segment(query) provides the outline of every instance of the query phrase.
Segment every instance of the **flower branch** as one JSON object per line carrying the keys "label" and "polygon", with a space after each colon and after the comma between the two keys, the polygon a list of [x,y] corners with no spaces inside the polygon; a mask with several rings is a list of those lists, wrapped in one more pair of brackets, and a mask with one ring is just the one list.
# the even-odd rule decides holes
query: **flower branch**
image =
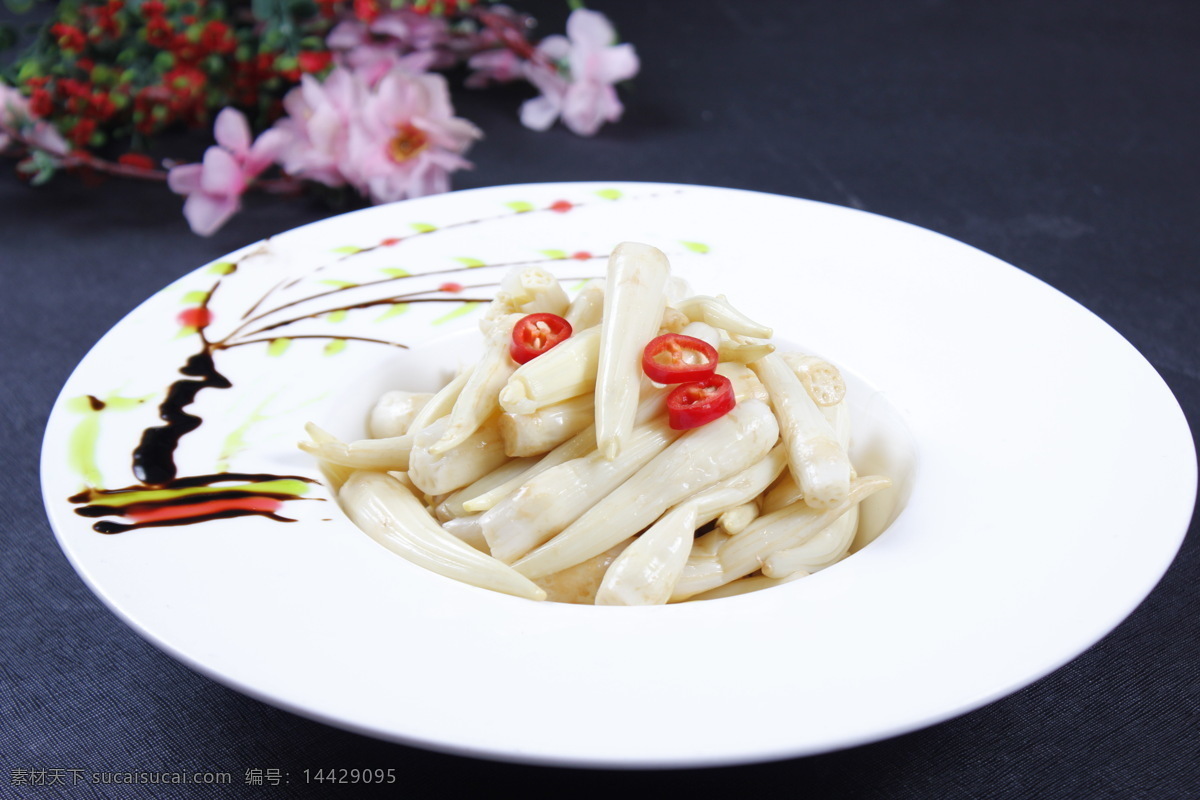
{"label": "flower branch", "polygon": [[[520,106],[518,117],[527,128],[545,130],[560,120],[570,130],[585,137],[620,119],[624,110],[614,86],[639,72],[633,45],[616,43],[614,28],[602,14],[578,7],[569,15],[565,34],[531,40],[532,19],[506,6],[473,0],[317,0],[313,3],[258,1],[250,4],[207,0],[65,0],[32,47],[7,70],[0,84],[0,152],[20,159],[20,169],[41,184],[61,170],[165,182],[184,199],[184,214],[195,233],[211,235],[241,208],[241,197],[251,189],[286,195],[314,185],[349,189],[371,202],[380,203],[446,191],[453,172],[471,167],[464,154],[482,137],[482,130],[455,114],[446,70],[465,65],[467,89],[524,80],[540,93]],[[214,143],[197,163],[153,162],[145,148],[159,132],[178,126],[206,127],[212,123]]]}
{"label": "flower branch", "polygon": [[236,341],[231,343],[218,343],[213,345],[213,350],[227,350],[243,346],[257,344],[271,344],[282,338],[290,340],[312,339],[330,341],[355,341],[392,346],[408,350],[408,345],[397,342],[367,337],[339,335],[303,334],[283,337],[274,337]]}
{"label": "flower branch", "polygon": [[[401,295],[392,297],[381,298],[354,304],[325,309],[314,313],[283,320],[269,324],[243,334],[247,336],[254,336],[318,317],[339,313],[386,305],[422,303],[447,303],[451,302],[466,303],[488,302],[489,298],[475,298],[450,296],[436,297],[415,297],[411,295]],[[232,335],[222,342],[232,341]]]}

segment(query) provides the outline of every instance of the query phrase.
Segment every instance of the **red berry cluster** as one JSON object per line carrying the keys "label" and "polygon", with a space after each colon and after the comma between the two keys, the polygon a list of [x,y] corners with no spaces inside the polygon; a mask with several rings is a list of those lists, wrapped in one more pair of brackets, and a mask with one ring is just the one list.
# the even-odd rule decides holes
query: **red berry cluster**
{"label": "red berry cluster", "polygon": [[176,124],[206,125],[219,109],[230,104],[252,113],[264,125],[281,112],[280,97],[306,73],[318,73],[332,67],[332,56],[323,43],[332,16],[349,6],[350,0],[321,0],[318,10],[329,12],[330,20],[320,15],[304,22],[304,37],[283,42],[237,4],[209,0],[147,0],[135,6],[122,0],[68,0],[61,2],[40,46],[21,61],[17,82],[29,97],[31,111],[39,117],[51,119],[75,148],[94,148],[130,137],[148,137]]}
{"label": "red berry cluster", "polygon": [[283,113],[282,97],[307,74],[320,74],[332,68],[334,57],[324,42],[327,33],[337,21],[348,17],[371,23],[390,10],[405,9],[421,14],[452,16],[474,11],[481,0],[320,0],[267,4],[270,16],[247,0],[61,0],[38,42],[10,68],[36,117],[51,121],[74,148],[73,160],[86,165],[100,162],[89,152],[110,145],[126,153],[115,160],[126,167],[150,169],[151,162],[139,153],[153,136],[177,124],[206,127],[221,108],[232,106],[247,113],[254,128],[265,128]]}
{"label": "red berry cluster", "polygon": [[224,58],[233,53],[239,44],[233,29],[220,15],[220,8],[214,14],[203,0],[188,4],[172,4],[172,9],[162,0],[147,0],[138,9],[141,25],[141,35],[147,46],[155,51],[153,63],[161,69],[156,78],[133,90],[131,121],[138,134],[152,134],[178,122],[197,126],[208,120],[210,96],[214,94],[226,69]]}
{"label": "red berry cluster", "polygon": [[[58,116],[60,124],[68,140],[80,148],[96,143],[98,127],[113,118],[123,104],[121,95],[116,95],[89,79],[62,78],[55,80],[47,76],[30,77],[26,82],[30,92],[30,111],[40,117],[49,117],[62,110]],[[94,69],[94,65],[86,59],[79,59],[80,69],[86,73]]]}

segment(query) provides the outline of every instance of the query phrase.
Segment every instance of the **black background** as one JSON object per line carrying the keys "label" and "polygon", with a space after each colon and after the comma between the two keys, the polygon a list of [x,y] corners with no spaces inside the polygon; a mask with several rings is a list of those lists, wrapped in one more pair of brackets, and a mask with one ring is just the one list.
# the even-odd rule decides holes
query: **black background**
{"label": "black background", "polygon": [[[1200,420],[1200,286],[1196,147],[1200,144],[1200,6],[1193,2],[941,2],[934,0],[811,2],[597,2],[643,59],[622,122],[584,140],[559,127],[540,135],[520,127],[515,110],[529,89],[455,93],[456,109],[487,133],[470,154],[476,169],[455,176],[455,188],[560,180],[636,180],[710,184],[785,194],[853,207],[915,223],[974,245],[1048,282],[1102,317],[1144,353],[1173,389],[1194,429]],[[235,786],[188,789],[185,797],[320,797],[343,792],[303,782],[303,771],[330,767],[395,768],[400,782],[390,794],[408,798],[512,790],[534,798],[590,791],[692,795],[743,792],[850,798],[1194,798],[1200,796],[1200,561],[1194,529],[1162,583],[1123,625],[1078,659],[1011,697],[929,729],[852,750],[760,766],[645,773],[527,767],[454,757],[366,739],[258,703],[192,672],[148,645],[104,608],[77,577],[56,545],[41,506],[36,460],[48,411],[62,383],[93,342],[140,301],[173,279],[227,251],[331,213],[311,200],[249,199],[246,210],[210,240],[192,236],[180,215],[180,200],[158,185],[115,182],[89,189],[68,176],[31,190],[5,168],[0,175],[1,486],[0,796],[55,797],[55,789],[10,786],[15,769],[214,770],[233,772]],[[566,7],[538,1],[519,6],[540,16],[546,33],[562,29]],[[244,786],[247,769],[278,769],[290,776],[287,786]],[[80,785],[71,796],[140,796],[134,789],[107,794]]]}

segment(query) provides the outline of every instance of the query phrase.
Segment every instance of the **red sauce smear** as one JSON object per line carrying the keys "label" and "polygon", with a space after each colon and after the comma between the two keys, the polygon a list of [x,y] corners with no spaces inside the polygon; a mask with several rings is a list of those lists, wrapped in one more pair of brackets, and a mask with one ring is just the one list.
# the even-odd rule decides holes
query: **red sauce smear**
{"label": "red sauce smear", "polygon": [[196,503],[185,506],[173,506],[130,509],[125,516],[137,523],[163,523],[173,521],[191,521],[196,517],[211,518],[211,515],[223,512],[238,511],[254,514],[272,514],[282,508],[282,501],[274,498],[254,496],[217,500]]}

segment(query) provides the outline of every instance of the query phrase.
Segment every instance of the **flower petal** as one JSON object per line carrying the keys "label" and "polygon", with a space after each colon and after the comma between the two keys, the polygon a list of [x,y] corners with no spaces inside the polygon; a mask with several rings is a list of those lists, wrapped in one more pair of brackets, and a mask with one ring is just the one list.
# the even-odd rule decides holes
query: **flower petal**
{"label": "flower petal", "polygon": [[39,120],[33,123],[32,128],[25,131],[25,138],[32,145],[53,155],[66,156],[71,148],[51,123]]}
{"label": "flower petal", "polygon": [[326,38],[326,45],[332,49],[351,49],[361,44],[365,44],[369,39],[367,28],[364,24],[356,20],[344,20],[336,25],[328,34]]}
{"label": "flower petal", "polygon": [[200,164],[186,164],[170,168],[167,179],[169,189],[176,194],[187,195],[200,191],[201,185],[201,176],[203,168]]}
{"label": "flower petal", "polygon": [[33,116],[29,109],[28,102],[19,89],[0,83],[0,128],[14,132]]}
{"label": "flower petal", "polygon": [[237,156],[242,157],[248,152],[251,144],[251,132],[245,116],[237,109],[226,107],[217,116],[214,127],[214,137],[216,142]]}
{"label": "flower petal", "polygon": [[210,147],[206,150],[203,160],[203,169],[200,179],[200,188],[202,192],[215,195],[240,196],[245,189],[245,181],[241,167],[231,153],[219,147]]}
{"label": "flower petal", "polygon": [[566,25],[567,34],[573,46],[589,49],[600,49],[613,44],[615,40],[615,31],[608,19],[601,13],[582,8],[573,11],[568,18]]}
{"label": "flower petal", "polygon": [[566,59],[570,55],[571,49],[571,43],[565,36],[554,34],[545,37],[537,46],[537,50],[553,61],[558,61]]}
{"label": "flower petal", "polygon": [[419,76],[415,87],[419,93],[419,104],[414,105],[413,116],[426,115],[437,124],[454,119],[454,110],[451,100],[449,86],[444,76],[434,73]]}
{"label": "flower petal", "polygon": [[192,230],[200,236],[209,236],[217,230],[238,210],[239,202],[238,197],[226,196],[216,197],[200,192],[188,196],[185,202],[183,212]]}
{"label": "flower petal", "polygon": [[445,146],[456,151],[464,151],[476,140],[483,138],[483,131],[466,119],[458,118],[442,120],[440,134],[437,140]]}
{"label": "flower petal", "polygon": [[412,34],[412,30],[402,14],[393,12],[382,14],[370,25],[370,33],[379,36],[389,36],[408,44]]}
{"label": "flower petal", "polygon": [[415,74],[419,74],[434,68],[440,54],[433,50],[421,50],[407,54],[398,59],[395,66]]}
{"label": "flower petal", "polygon": [[524,126],[533,130],[543,131],[548,129],[558,117],[560,112],[560,105],[544,95],[526,101],[520,108],[520,121]]}
{"label": "flower petal", "polygon": [[555,99],[560,99],[565,93],[569,84],[556,70],[532,63],[526,63],[524,70],[525,77],[528,81],[540,90],[542,94]]}
{"label": "flower petal", "polygon": [[587,82],[579,84],[574,84],[568,92],[563,104],[562,117],[564,124],[575,133],[582,136],[593,136],[605,121],[613,122],[620,118],[623,108],[613,88],[607,84],[596,82]]}
{"label": "flower petal", "polygon": [[622,44],[612,47],[606,48],[594,62],[595,79],[611,84],[632,78],[639,72],[640,64],[637,54],[631,44]]}
{"label": "flower petal", "polygon": [[242,165],[244,177],[248,180],[255,177],[277,160],[292,141],[292,136],[284,130],[272,128],[264,132],[257,138],[247,154]]}
{"label": "flower petal", "polygon": [[495,49],[477,53],[468,58],[467,66],[474,71],[464,83],[469,88],[484,88],[492,82],[505,83],[513,81],[521,77],[521,60],[509,49]]}

